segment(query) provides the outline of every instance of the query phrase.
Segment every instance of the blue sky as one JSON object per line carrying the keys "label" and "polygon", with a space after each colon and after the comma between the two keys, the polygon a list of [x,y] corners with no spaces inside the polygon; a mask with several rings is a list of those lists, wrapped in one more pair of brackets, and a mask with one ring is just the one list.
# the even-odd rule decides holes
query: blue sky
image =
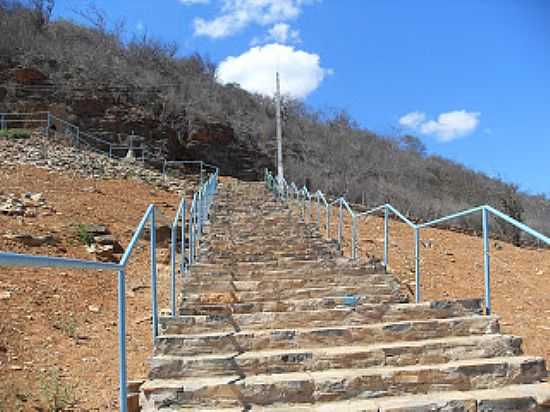
{"label": "blue sky", "polygon": [[[305,100],[308,105],[324,110],[344,108],[364,127],[383,134],[411,133],[422,139],[430,153],[438,154],[487,173],[519,184],[522,189],[535,193],[550,193],[550,0],[169,0],[98,0],[94,3],[106,12],[111,22],[124,18],[129,35],[145,31],[153,37],[178,43],[181,55],[199,51],[220,65],[220,81],[234,81],[251,90],[272,93],[271,70],[279,69],[282,74],[283,90]],[[85,2],[74,0],[57,0],[57,15],[76,18],[72,10]]]}

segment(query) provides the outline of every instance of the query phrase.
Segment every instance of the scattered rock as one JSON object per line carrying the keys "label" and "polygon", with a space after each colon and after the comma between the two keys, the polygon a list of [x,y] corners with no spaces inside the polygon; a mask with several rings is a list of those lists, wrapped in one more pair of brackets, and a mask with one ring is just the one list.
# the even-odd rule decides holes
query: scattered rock
{"label": "scattered rock", "polygon": [[422,242],[422,245],[425,247],[423,248],[431,249],[433,245],[432,240],[430,239],[427,240]]}
{"label": "scattered rock", "polygon": [[[28,192],[21,195],[12,194],[4,195],[0,194],[0,213],[11,216],[37,217],[39,210],[43,214],[50,214],[55,210],[47,205],[42,193],[32,193]],[[2,163],[0,160],[0,166]]]}
{"label": "scattered rock", "polygon": [[105,234],[103,235],[95,236],[94,239],[95,244],[101,246],[112,246],[113,250],[113,253],[122,253],[124,250],[120,244],[114,237],[113,235],[109,234]]}
{"label": "scattered rock", "polygon": [[3,291],[1,292],[0,293],[0,300],[7,300],[11,298],[11,292],[7,291]]}
{"label": "scattered rock", "polygon": [[7,234],[3,236],[5,239],[21,243],[26,246],[33,247],[37,247],[45,245],[56,245],[56,239],[51,235],[47,235],[39,236],[28,234]]}
{"label": "scattered rock", "polygon": [[[144,165],[140,162],[126,162],[112,159],[105,155],[83,150],[62,144],[60,139],[56,139],[54,134],[46,143],[41,135],[37,134],[23,142],[13,141],[1,148],[3,155],[0,159],[0,168],[8,168],[23,164],[42,168],[54,172],[69,173],[87,178],[103,179],[124,178],[130,178],[148,183],[164,191],[183,193],[194,188],[195,182],[191,182],[187,179],[164,176],[159,170],[151,166]],[[19,210],[20,205],[16,202],[5,204],[7,199],[0,195],[0,213],[24,216],[24,210]],[[102,193],[91,186],[80,190],[91,193]],[[48,157],[44,156],[44,152],[48,152]],[[32,202],[28,197],[27,201]],[[54,129],[53,134],[57,133]]]}
{"label": "scattered rock", "polygon": [[85,230],[89,233],[95,237],[96,236],[101,236],[110,234],[110,232],[106,226],[98,224],[90,224],[84,226]]}
{"label": "scattered rock", "polygon": [[100,311],[100,306],[96,305],[89,305],[88,308],[89,311],[95,313],[99,313]]}
{"label": "scattered rock", "polygon": [[149,322],[149,324],[152,320],[152,318],[153,317],[150,316],[146,317],[138,320],[137,319],[135,323],[138,324]]}

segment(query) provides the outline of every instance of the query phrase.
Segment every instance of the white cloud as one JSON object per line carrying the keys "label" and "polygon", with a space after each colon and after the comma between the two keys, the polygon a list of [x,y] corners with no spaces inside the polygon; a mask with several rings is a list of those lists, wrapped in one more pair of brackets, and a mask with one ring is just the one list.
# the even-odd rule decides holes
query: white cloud
{"label": "white cloud", "polygon": [[292,44],[296,44],[301,42],[300,33],[298,30],[291,29],[291,25],[284,23],[277,23],[269,30],[267,34],[263,39],[256,37],[251,41],[251,45],[256,45],[264,43],[271,43],[273,42],[283,44],[291,43]]}
{"label": "white cloud", "polygon": [[404,127],[409,128],[417,128],[420,124],[424,122],[426,118],[425,114],[421,112],[412,112],[402,116],[399,120],[399,124]]}
{"label": "white cloud", "polygon": [[470,134],[478,127],[480,120],[481,113],[477,112],[469,112],[465,110],[457,110],[439,114],[436,120],[430,120],[426,121],[426,115],[421,112],[412,112],[404,116],[399,119],[399,124],[404,127],[417,130],[424,134],[431,135],[435,135],[441,142],[448,142],[460,137]]}
{"label": "white cloud", "polygon": [[[216,17],[210,20],[199,18],[195,18],[194,23],[195,35],[216,38],[226,37],[236,33],[250,24],[267,25],[284,22],[298,17],[302,10],[302,6],[315,2],[317,0],[220,0],[221,4],[220,14]],[[196,2],[202,0],[179,0],[185,2]]]}
{"label": "white cloud", "polygon": [[218,68],[217,74],[218,80],[222,83],[238,83],[244,90],[265,95],[273,96],[275,91],[275,72],[279,71],[281,78],[281,92],[285,95],[296,98],[304,98],[319,87],[324,78],[333,72],[321,67],[319,55],[297,50],[293,47],[279,44],[269,44],[261,47],[254,47],[239,56],[231,56],[222,61]]}
{"label": "white cloud", "polygon": [[210,3],[210,0],[178,0],[185,5],[191,5],[202,4],[206,4]]}

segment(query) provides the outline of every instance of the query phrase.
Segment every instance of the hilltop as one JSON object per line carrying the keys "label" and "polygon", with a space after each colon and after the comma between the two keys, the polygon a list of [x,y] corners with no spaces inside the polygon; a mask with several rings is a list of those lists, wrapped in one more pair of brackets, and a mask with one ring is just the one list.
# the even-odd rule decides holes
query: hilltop
{"label": "hilltop", "polygon": [[[235,84],[221,85],[216,80],[216,64],[198,54],[182,57],[174,44],[165,44],[147,36],[125,40],[122,27],[111,27],[106,16],[99,11],[83,12],[90,25],[84,26],[68,20],[50,20],[52,2],[23,2],[3,0],[0,4],[0,56],[0,112],[49,110],[96,135],[115,142],[124,142],[130,134],[141,135],[153,152],[168,159],[204,160],[220,166],[223,174],[246,179],[258,179],[266,167],[273,167],[275,156],[275,106],[270,98],[246,92]],[[516,185],[504,182],[435,155],[427,155],[421,141],[414,136],[382,136],[360,126],[344,111],[328,114],[310,108],[303,102],[286,98],[284,104],[284,147],[288,179],[336,195],[344,195],[351,201],[377,205],[388,201],[415,219],[425,220],[468,207],[487,203],[545,233],[550,233],[550,203],[545,196],[523,193]],[[495,222],[495,229],[499,236],[519,242],[528,240],[506,226]],[[475,230],[480,229],[478,220],[462,220],[455,224]]]}

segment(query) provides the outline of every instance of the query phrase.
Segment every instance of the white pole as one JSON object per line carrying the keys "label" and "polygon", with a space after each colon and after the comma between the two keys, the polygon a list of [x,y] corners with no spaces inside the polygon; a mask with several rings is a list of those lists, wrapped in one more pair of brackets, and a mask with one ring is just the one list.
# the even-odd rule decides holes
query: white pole
{"label": "white pole", "polygon": [[284,177],[283,162],[282,145],[282,135],[281,112],[281,104],[280,83],[279,74],[277,71],[276,76],[276,110],[277,132],[277,180],[280,188]]}

